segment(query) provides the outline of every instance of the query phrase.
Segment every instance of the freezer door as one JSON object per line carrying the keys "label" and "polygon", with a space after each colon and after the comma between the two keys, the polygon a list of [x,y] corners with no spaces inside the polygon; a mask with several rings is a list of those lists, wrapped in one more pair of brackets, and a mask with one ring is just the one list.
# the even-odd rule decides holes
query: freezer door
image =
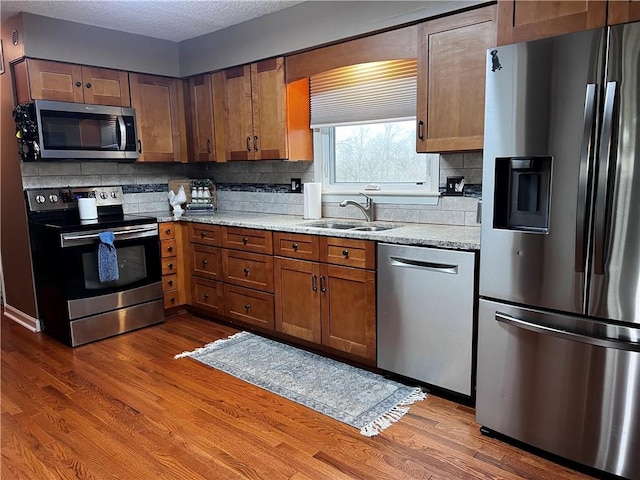
{"label": "freezer door", "polygon": [[609,51],[606,80],[607,84],[598,161],[593,241],[593,265],[590,286],[589,314],[596,317],[612,319],[627,322],[640,323],[640,119],[640,22],[610,28]]}
{"label": "freezer door", "polygon": [[557,455],[627,478],[640,478],[640,348],[640,329],[609,325],[577,317],[554,315],[531,309],[522,309],[480,299],[479,314],[476,419],[481,424],[490,429]]}
{"label": "freezer door", "polygon": [[585,277],[589,207],[588,187],[594,159],[594,135],[597,130],[603,41],[604,30],[592,30],[538,41],[495,48],[487,52],[485,131],[483,166],[483,205],[480,274],[480,295],[491,298],[571,312],[585,312]]}

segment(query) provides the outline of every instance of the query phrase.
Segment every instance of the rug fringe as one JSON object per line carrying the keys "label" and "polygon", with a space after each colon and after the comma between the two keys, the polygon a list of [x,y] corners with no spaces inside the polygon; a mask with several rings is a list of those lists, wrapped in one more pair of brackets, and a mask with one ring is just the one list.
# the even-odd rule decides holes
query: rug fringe
{"label": "rug fringe", "polygon": [[226,342],[243,336],[248,334],[250,332],[242,331],[228,337],[220,339],[205,345],[194,350],[190,352],[186,351],[175,355],[173,359],[178,359],[191,356],[202,353],[213,347],[216,347]]}
{"label": "rug fringe", "polygon": [[360,433],[364,436],[370,437],[375,436],[401,419],[409,410],[408,406],[424,399],[428,396],[421,388],[417,387],[404,399],[396,406],[387,412],[363,427],[361,428]]}

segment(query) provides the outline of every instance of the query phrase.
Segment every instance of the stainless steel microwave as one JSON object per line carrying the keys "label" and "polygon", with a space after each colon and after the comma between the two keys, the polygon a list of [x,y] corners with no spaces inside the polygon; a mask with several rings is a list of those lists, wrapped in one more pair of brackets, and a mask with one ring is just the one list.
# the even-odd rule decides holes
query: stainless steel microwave
{"label": "stainless steel microwave", "polygon": [[38,100],[30,103],[19,105],[14,109],[20,155],[24,161],[77,159],[91,159],[125,161],[135,161],[139,156],[135,112],[133,108]]}

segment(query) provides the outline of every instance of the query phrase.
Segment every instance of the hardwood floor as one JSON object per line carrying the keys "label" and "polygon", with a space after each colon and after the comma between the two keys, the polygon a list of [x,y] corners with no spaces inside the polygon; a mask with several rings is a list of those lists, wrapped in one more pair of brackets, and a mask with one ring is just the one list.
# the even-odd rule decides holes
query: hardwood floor
{"label": "hardwood floor", "polygon": [[169,318],[165,323],[73,349],[66,347],[43,334],[35,334],[3,317],[1,344],[1,473],[3,479],[240,479],[465,479],[591,479],[575,471],[480,434],[472,409],[429,394],[427,399],[412,406],[408,414],[377,437],[366,438],[355,429],[206,366],[190,358],[175,360],[174,355],[229,335],[237,330],[186,314]]}

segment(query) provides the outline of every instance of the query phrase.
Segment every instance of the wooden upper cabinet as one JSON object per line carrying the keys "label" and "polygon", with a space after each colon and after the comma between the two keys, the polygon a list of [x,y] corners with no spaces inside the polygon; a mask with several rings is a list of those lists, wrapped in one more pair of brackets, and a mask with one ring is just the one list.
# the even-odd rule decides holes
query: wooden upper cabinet
{"label": "wooden upper cabinet", "polygon": [[184,99],[182,81],[172,78],[130,73],[131,105],[135,108],[139,143],[139,156],[138,161],[155,162],[181,162],[186,155],[186,131],[184,114]]}
{"label": "wooden upper cabinet", "polygon": [[497,44],[504,45],[538,39],[571,32],[591,29],[605,26],[607,10],[606,1],[594,0],[537,1],[525,0],[499,0],[497,17],[498,29]]}
{"label": "wooden upper cabinet", "polygon": [[478,150],[483,148],[485,77],[485,66],[486,50],[495,45],[495,5],[423,23],[418,28],[418,77],[416,147],[417,152],[439,152]]}
{"label": "wooden upper cabinet", "polygon": [[125,106],[130,106],[129,78],[127,72],[103,68],[91,67],[59,62],[31,59],[26,59],[13,65],[17,103],[24,103],[33,100],[47,100],[104,105]]}
{"label": "wooden upper cabinet", "polygon": [[285,84],[285,58],[279,57],[247,65],[231,68],[213,74],[214,101],[216,142],[220,144],[218,152],[223,154],[225,160],[273,160],[278,159],[313,160],[312,133],[309,127],[309,93],[308,78]]}
{"label": "wooden upper cabinet", "polygon": [[193,157],[196,162],[216,161],[214,116],[213,97],[213,85],[211,73],[189,78],[189,90],[191,121],[191,140],[193,148]]}
{"label": "wooden upper cabinet", "polygon": [[626,23],[640,21],[640,0],[617,0],[608,2],[608,24],[613,25]]}

